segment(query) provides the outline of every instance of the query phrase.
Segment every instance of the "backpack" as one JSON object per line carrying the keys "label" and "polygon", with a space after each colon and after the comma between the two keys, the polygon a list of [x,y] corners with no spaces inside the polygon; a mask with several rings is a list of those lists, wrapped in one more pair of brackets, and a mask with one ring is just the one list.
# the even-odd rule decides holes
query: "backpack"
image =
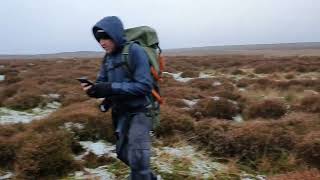
{"label": "backpack", "polygon": [[125,35],[128,41],[128,42],[124,47],[122,51],[123,59],[128,70],[132,72],[130,66],[130,54],[129,50],[131,45],[134,43],[138,43],[145,51],[148,57],[151,72],[150,73],[154,80],[152,92],[148,97],[151,103],[148,109],[147,115],[151,118],[153,126],[154,131],[160,124],[160,105],[164,103],[164,101],[160,94],[160,90],[159,83],[162,82],[162,73],[164,69],[164,58],[161,54],[162,52],[159,46],[159,42],[157,34],[155,30],[150,27],[146,26],[142,26],[140,27],[131,28],[125,30]]}

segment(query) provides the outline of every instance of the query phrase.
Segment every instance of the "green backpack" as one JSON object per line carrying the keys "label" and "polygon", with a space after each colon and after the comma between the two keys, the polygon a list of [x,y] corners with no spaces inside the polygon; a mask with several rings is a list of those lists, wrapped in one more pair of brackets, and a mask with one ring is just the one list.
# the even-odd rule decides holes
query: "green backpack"
{"label": "green backpack", "polygon": [[149,109],[148,114],[151,118],[153,123],[153,131],[160,125],[160,105],[164,103],[163,99],[160,95],[160,89],[159,84],[162,80],[162,73],[164,69],[164,59],[161,53],[161,49],[159,46],[159,42],[157,34],[155,30],[150,27],[146,26],[142,26],[140,27],[131,28],[125,30],[125,35],[128,41],[128,42],[124,47],[123,52],[122,50],[123,59],[130,73],[128,74],[132,74],[130,69],[130,55],[129,51],[130,47],[133,43],[138,43],[145,51],[148,57],[150,66],[151,72],[150,72],[154,80],[152,94],[148,97],[151,102]]}

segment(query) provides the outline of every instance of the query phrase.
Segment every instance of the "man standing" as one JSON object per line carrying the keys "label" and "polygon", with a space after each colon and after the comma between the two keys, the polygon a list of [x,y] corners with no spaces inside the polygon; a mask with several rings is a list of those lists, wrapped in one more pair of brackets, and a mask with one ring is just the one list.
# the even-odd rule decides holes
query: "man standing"
{"label": "man standing", "polygon": [[150,103],[147,97],[151,94],[153,81],[150,72],[150,68],[147,55],[143,49],[136,43],[131,44],[129,48],[130,59],[129,63],[131,68],[130,73],[124,62],[122,51],[124,47],[128,43],[125,37],[123,25],[120,19],[114,16],[102,18],[93,28],[93,34],[102,47],[107,52],[104,58],[95,84],[91,86],[87,86],[87,84],[81,84],[88,95],[95,98],[105,98],[108,105],[112,107],[112,118],[117,139],[116,146],[117,157],[130,167],[131,171],[130,175],[130,179],[135,180],[144,180],[157,179],[150,169],[150,157],[151,139],[149,133],[152,127],[152,121],[147,115],[147,107]]}

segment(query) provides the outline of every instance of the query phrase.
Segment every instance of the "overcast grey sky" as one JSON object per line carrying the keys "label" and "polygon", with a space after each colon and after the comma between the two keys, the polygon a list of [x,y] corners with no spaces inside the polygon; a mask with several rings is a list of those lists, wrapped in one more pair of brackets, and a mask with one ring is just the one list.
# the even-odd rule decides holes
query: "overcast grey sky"
{"label": "overcast grey sky", "polygon": [[122,19],[126,28],[143,25],[150,25],[158,31],[162,48],[170,48],[193,47],[216,45],[250,44],[271,43],[300,42],[320,41],[320,0],[314,0],[134,0],[19,0],[0,0],[0,54],[27,54],[50,53],[73,51],[85,51],[89,50],[98,51],[102,50],[94,39],[90,29],[99,20],[105,16],[116,15]]}

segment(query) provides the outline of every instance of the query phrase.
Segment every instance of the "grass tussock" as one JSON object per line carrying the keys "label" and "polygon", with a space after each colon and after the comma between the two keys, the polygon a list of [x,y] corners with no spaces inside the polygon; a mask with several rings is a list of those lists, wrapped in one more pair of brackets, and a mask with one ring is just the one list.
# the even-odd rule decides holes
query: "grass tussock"
{"label": "grass tussock", "polygon": [[281,117],[287,112],[287,108],[286,105],[283,100],[277,99],[264,99],[264,100],[256,102],[251,102],[248,106],[244,111],[245,116],[249,119],[252,118],[257,118],[259,117],[269,119],[277,119]]}
{"label": "grass tussock", "polygon": [[312,132],[308,134],[303,138],[301,142],[297,144],[297,150],[299,157],[304,159],[307,163],[311,164],[316,167],[319,168],[320,168],[320,132],[316,131],[317,132]]}
{"label": "grass tussock", "polygon": [[277,175],[273,176],[268,178],[268,180],[316,180],[320,179],[320,171],[317,169],[312,169],[308,170],[302,170],[290,172],[285,174]]}
{"label": "grass tussock", "polygon": [[9,108],[17,110],[26,110],[34,108],[45,104],[45,98],[44,98],[38,94],[34,94],[33,92],[23,92],[25,93],[20,93],[6,100],[4,103]]}
{"label": "grass tussock", "polygon": [[[236,124],[226,121],[218,121],[214,119],[209,119],[197,122],[195,128],[196,137],[195,141],[199,143],[215,156],[222,157],[234,158],[238,159],[238,163],[254,169],[260,172],[271,174],[282,172],[286,172],[305,167],[307,163],[314,167],[318,167],[319,157],[319,141],[319,133],[315,133],[320,128],[319,121],[319,117],[315,115],[303,113],[293,113],[278,120],[268,121],[250,121],[240,124]],[[313,133],[308,132],[313,130]]]}
{"label": "grass tussock", "polygon": [[70,128],[75,135],[77,139],[82,141],[103,139],[109,141],[114,141],[113,130],[112,122],[110,113],[102,113],[98,110],[97,105],[94,101],[86,101],[88,102],[79,103],[68,106],[59,110],[51,115],[51,116],[44,120],[35,121],[29,125],[34,130],[38,132],[45,132],[49,129],[58,129],[65,128],[67,123],[76,123],[84,127],[79,128],[76,126],[71,126]]}
{"label": "grass tussock", "polygon": [[112,157],[106,156],[98,156],[91,152],[88,153],[88,154],[83,157],[84,162],[84,166],[90,168],[96,168],[103,165],[108,164],[115,163],[116,161],[117,160]]}
{"label": "grass tussock", "polygon": [[315,94],[317,95],[307,95],[301,99],[299,107],[303,110],[307,112],[318,113],[320,113],[320,94]]}
{"label": "grass tussock", "polygon": [[194,114],[199,114],[200,112],[202,116],[207,117],[213,117],[221,119],[228,119],[230,120],[239,113],[239,109],[237,105],[233,102],[225,98],[219,97],[216,98],[218,99],[211,99],[213,98],[208,99],[204,99],[197,103],[195,108],[193,111]]}
{"label": "grass tussock", "polygon": [[296,140],[294,134],[291,132],[276,126],[272,126],[272,124],[265,122],[250,122],[240,125],[233,125],[229,123],[225,122],[218,122],[206,121],[204,122],[200,122],[196,127],[196,131],[198,135],[200,141],[209,145],[208,148],[210,148],[210,152],[216,155],[234,157],[238,156],[242,160],[250,162],[251,161],[255,161],[264,156],[270,156],[275,158],[280,157],[284,150],[290,150],[294,145]]}
{"label": "grass tussock", "polygon": [[18,178],[25,179],[31,179],[52,176],[60,176],[65,174],[69,171],[74,167],[70,149],[70,138],[66,138],[69,134],[63,131],[58,131],[54,132],[50,132],[38,134],[33,135],[24,142],[24,144],[20,150],[17,155],[17,160],[15,165],[15,169]]}
{"label": "grass tussock", "polygon": [[188,134],[192,133],[192,132],[194,128],[194,121],[192,117],[187,114],[180,112],[175,108],[171,106],[164,105],[161,110],[161,116],[160,125],[155,131],[157,135],[158,136],[162,137],[166,137],[174,135],[178,133]]}

